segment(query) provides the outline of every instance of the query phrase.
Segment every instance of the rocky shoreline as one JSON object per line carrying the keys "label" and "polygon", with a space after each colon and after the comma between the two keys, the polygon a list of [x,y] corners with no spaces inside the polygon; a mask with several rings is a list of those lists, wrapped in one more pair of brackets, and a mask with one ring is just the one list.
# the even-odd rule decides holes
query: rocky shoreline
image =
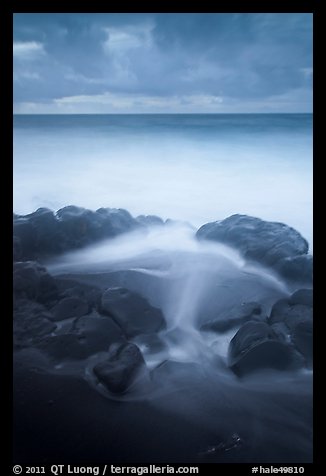
{"label": "rocky shoreline", "polygon": [[[311,428],[311,389],[310,374],[313,354],[312,337],[312,256],[308,254],[308,243],[298,232],[284,224],[268,222],[243,215],[234,215],[224,220],[204,225],[196,233],[197,242],[222,243],[236,250],[246,261],[268,269],[287,284],[292,292],[264,291],[264,298],[255,300],[259,283],[258,277],[252,282],[243,275],[233,280],[234,301],[231,306],[225,305],[222,312],[211,299],[210,312],[200,309],[194,328],[199,339],[221,339],[226,333],[230,336],[226,358],[211,352],[207,362],[179,362],[170,357],[166,349],[173,338],[181,348],[187,334],[178,335],[178,329],[171,329],[164,310],[148,294],[155,278],[163,290],[165,285],[173,286],[170,278],[156,278],[126,269],[121,271],[103,270],[93,279],[88,275],[52,275],[45,265],[49,260],[68,252],[136,231],[146,236],[151,227],[167,227],[171,223],[154,216],[140,216],[134,219],[126,210],[101,208],[95,212],[70,205],[55,213],[45,208],[25,216],[14,215],[14,252],[13,275],[14,305],[14,346],[15,456],[17,462],[37,460],[47,461],[59,457],[68,462],[69,450],[79,461],[105,459],[108,450],[112,461],[132,461],[153,462],[168,459],[175,462],[276,462],[311,461],[312,455],[309,439]],[[229,397],[219,403],[211,397],[205,405],[215,414],[217,434],[213,438],[211,429],[207,430],[204,415],[202,428],[198,429],[198,422],[185,419],[182,412],[158,409],[148,401],[163,389],[166,381],[177,392],[189,387],[190,393],[200,386],[207,395],[220,384],[230,391],[230,401],[253,392],[255,399],[263,398],[270,385],[270,402],[280,399],[282,408],[295,403],[302,413],[294,427],[304,418],[307,434],[302,436],[305,449],[298,443],[287,448],[282,439],[276,444],[277,430],[265,428],[264,445],[275,445],[268,448],[253,442],[255,430],[248,431],[248,415],[245,410],[241,425],[220,423],[219,412],[233,412],[224,408]],[[299,395],[273,388],[272,382],[289,376],[305,389]],[[46,420],[54,432],[55,419],[69,437],[62,435],[62,442],[48,430],[44,430]],[[260,375],[264,383],[260,390],[246,386],[255,375]],[[180,436],[175,442],[171,437],[173,413]],[[148,433],[152,420],[157,426],[157,434],[152,441]],[[236,284],[241,283],[244,300],[237,302]],[[80,439],[80,432],[87,421],[91,428],[84,439]],[[143,432],[145,442],[142,447],[136,436]],[[108,439],[111,450],[97,438]],[[118,431],[118,442],[112,443],[113,433]],[[27,449],[22,450],[22,443],[28,437]],[[31,414],[40,422],[32,424]],[[234,403],[234,416],[239,411]],[[44,442],[38,447],[39,438]]]}

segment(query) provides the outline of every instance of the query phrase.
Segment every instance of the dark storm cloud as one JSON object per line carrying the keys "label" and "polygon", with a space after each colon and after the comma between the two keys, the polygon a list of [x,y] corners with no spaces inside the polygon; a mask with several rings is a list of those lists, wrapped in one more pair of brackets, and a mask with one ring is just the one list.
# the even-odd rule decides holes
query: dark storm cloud
{"label": "dark storm cloud", "polygon": [[279,14],[243,14],[14,14],[14,95],[16,112],[148,112],[255,111],[311,111],[312,51],[312,15],[299,13]]}

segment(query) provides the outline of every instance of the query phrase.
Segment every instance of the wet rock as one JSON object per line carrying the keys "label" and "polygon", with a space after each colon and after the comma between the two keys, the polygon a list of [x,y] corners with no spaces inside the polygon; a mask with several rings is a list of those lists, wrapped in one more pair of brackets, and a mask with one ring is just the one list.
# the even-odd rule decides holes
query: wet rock
{"label": "wet rock", "polygon": [[14,294],[17,298],[22,297],[36,300],[43,303],[49,302],[57,297],[57,287],[55,281],[47,271],[46,268],[33,261],[27,261],[25,262],[18,262],[14,263],[13,272],[13,286]]}
{"label": "wet rock", "polygon": [[282,326],[284,335],[304,357],[308,366],[311,366],[313,355],[313,310],[311,305],[312,301],[312,293],[308,290],[300,290],[292,295],[288,300],[284,299],[277,302],[273,306],[269,320],[273,327],[277,326]]}
{"label": "wet rock", "polygon": [[95,212],[84,208],[70,205],[59,210],[55,214],[47,208],[41,208],[30,214],[24,216],[14,215],[13,235],[20,240],[21,254],[21,259],[26,260],[42,259],[46,257],[81,247],[104,238],[109,238],[142,227],[141,223],[135,219],[125,210],[121,209],[101,208]]}
{"label": "wet rock", "polygon": [[200,330],[207,331],[218,332],[222,333],[227,331],[234,327],[238,326],[247,321],[252,320],[261,320],[265,317],[262,316],[262,309],[260,304],[256,302],[247,302],[235,307],[229,311],[226,316],[222,316],[214,320],[212,320],[204,324],[200,328]]}
{"label": "wet rock", "polygon": [[308,248],[308,243],[296,230],[282,223],[268,222],[254,217],[236,214],[223,220],[203,225],[197,232],[197,238],[218,241],[234,247],[242,253],[245,258],[259,262],[267,266],[273,267],[281,274],[289,279],[311,282],[312,257],[307,258]]}
{"label": "wet rock", "polygon": [[84,316],[75,321],[72,327],[72,332],[76,333],[80,342],[82,342],[86,350],[88,356],[101,351],[108,351],[110,347],[113,343],[125,342],[125,338],[122,333],[121,329],[111,320],[104,317]]}
{"label": "wet rock", "polygon": [[237,375],[241,376],[260,369],[267,368],[272,368],[280,370],[285,370],[300,365],[296,358],[291,347],[278,339],[277,335],[273,329],[265,323],[255,322],[246,322],[238,331],[231,341],[229,346],[228,359],[228,365]]}
{"label": "wet rock", "polygon": [[153,215],[140,215],[136,217],[136,219],[139,223],[143,225],[150,226],[154,225],[155,226],[160,225],[164,225],[164,221],[160,217]]}
{"label": "wet rock", "polygon": [[313,323],[311,319],[306,321],[301,321],[293,328],[292,333],[292,341],[298,350],[304,357],[308,366],[311,367],[313,359]]}
{"label": "wet rock", "polygon": [[141,334],[151,334],[157,332],[165,327],[165,321],[162,312],[158,309],[150,305],[148,301],[138,294],[127,289],[119,287],[113,287],[108,289],[103,293],[101,301],[101,311],[112,318],[121,328],[126,336],[131,337]]}
{"label": "wet rock", "polygon": [[271,314],[269,318],[269,323],[274,324],[278,322],[282,322],[290,329],[288,330],[292,330],[301,322],[306,322],[304,321],[312,322],[313,316],[313,310],[311,306],[300,304],[295,304],[291,305],[290,300],[283,299],[275,303],[271,310]]}
{"label": "wet rock", "polygon": [[311,289],[299,289],[299,290],[292,294],[289,300],[290,304],[300,304],[312,307],[313,305],[313,290]]}
{"label": "wet rock", "polygon": [[117,393],[123,393],[128,389],[135,380],[138,374],[146,369],[145,363],[139,348],[134,344],[129,343],[120,345],[115,349],[112,352],[108,359],[96,365],[93,370],[100,383],[102,383],[110,392]]}
{"label": "wet rock", "polygon": [[51,310],[53,317],[53,321],[59,321],[73,317],[77,318],[82,316],[88,313],[89,309],[88,303],[84,300],[76,297],[67,297],[58,302]]}
{"label": "wet rock", "polygon": [[64,278],[56,278],[55,280],[60,298],[72,297],[81,299],[87,302],[90,309],[99,307],[100,299],[102,295],[102,291],[98,288],[94,286],[88,285],[75,280]]}
{"label": "wet rock", "polygon": [[297,282],[301,284],[306,284],[310,285],[313,281],[313,257],[310,255],[300,255],[302,256],[286,257],[280,260],[275,266],[276,271],[285,278],[292,281]]}
{"label": "wet rock", "polygon": [[17,349],[32,345],[40,341],[44,337],[55,331],[56,325],[51,320],[51,315],[43,305],[26,299],[23,299],[14,301],[13,324],[14,347]]}
{"label": "wet rock", "polygon": [[23,255],[22,256],[21,239],[16,236],[14,236],[13,239],[13,261],[19,261],[21,260]]}
{"label": "wet rock", "polygon": [[19,216],[14,218],[13,229],[13,233],[14,239],[19,240],[20,246],[20,259],[33,259],[35,254],[35,241],[36,235],[35,230],[32,224],[29,220]]}

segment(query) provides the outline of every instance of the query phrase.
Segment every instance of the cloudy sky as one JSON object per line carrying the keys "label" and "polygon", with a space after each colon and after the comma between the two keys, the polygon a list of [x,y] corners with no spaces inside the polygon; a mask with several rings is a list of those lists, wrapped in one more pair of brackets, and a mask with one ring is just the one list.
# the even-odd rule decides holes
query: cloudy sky
{"label": "cloudy sky", "polygon": [[189,14],[99,14],[33,14],[14,14],[14,113],[161,113],[240,112],[312,112],[312,14],[295,13]]}

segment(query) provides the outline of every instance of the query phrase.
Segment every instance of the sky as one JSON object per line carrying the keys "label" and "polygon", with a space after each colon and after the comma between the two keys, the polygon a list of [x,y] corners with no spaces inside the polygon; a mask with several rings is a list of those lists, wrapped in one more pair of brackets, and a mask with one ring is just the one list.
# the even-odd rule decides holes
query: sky
{"label": "sky", "polygon": [[14,17],[13,55],[14,113],[33,114],[118,113],[233,113],[312,112],[312,13],[210,13],[206,14],[176,13],[145,14],[135,13],[116,14],[104,13],[30,13],[24,14],[16,13]]}

